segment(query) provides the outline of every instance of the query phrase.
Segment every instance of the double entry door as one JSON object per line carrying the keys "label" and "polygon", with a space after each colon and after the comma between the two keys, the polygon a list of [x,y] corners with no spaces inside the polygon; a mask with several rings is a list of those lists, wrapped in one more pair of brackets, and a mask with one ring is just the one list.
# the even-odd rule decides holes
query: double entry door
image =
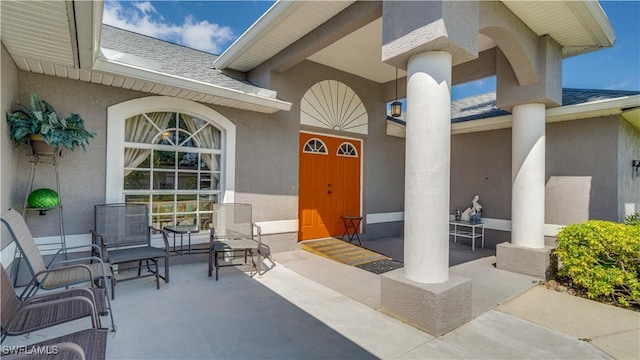
{"label": "double entry door", "polygon": [[299,147],[300,162],[299,171],[299,240],[306,240],[343,235],[344,227],[341,216],[346,215],[360,215],[361,163],[361,150],[362,144],[360,140],[340,138],[306,133],[301,133]]}

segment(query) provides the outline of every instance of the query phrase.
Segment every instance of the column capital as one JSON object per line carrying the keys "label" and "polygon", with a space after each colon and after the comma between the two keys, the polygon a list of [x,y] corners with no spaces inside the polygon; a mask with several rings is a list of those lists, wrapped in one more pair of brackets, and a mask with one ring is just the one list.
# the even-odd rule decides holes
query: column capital
{"label": "column capital", "polygon": [[562,50],[559,44],[549,36],[541,36],[538,40],[538,63],[536,64],[538,76],[538,81],[528,85],[520,83],[511,63],[500,49],[497,50],[496,59],[497,66],[496,93],[496,103],[499,108],[509,111],[515,106],[524,104],[539,103],[545,104],[546,107],[556,107],[562,105]]}
{"label": "column capital", "polygon": [[478,56],[478,42],[479,6],[477,2],[437,1],[405,1],[401,2],[383,2],[382,61],[398,68],[406,69],[408,59],[413,55],[429,51],[446,51],[452,55],[454,65],[474,59]]}

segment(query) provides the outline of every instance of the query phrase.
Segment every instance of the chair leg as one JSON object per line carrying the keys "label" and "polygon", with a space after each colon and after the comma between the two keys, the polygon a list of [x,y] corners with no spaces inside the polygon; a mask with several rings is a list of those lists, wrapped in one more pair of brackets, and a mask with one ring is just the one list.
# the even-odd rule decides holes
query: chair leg
{"label": "chair leg", "polygon": [[219,262],[219,258],[218,257],[219,253],[216,251],[214,255],[215,265],[215,280],[218,281]]}
{"label": "chair leg", "polygon": [[165,275],[165,283],[169,283],[169,257],[167,254],[165,257],[165,265],[164,263],[165,269],[164,268]]}
{"label": "chair leg", "polygon": [[214,250],[210,249],[209,251],[209,255],[208,272],[208,277],[212,277],[213,260],[213,256]]}
{"label": "chair leg", "polygon": [[[107,306],[108,306],[111,323],[113,332],[116,332],[117,328],[114,320],[113,309],[111,304],[111,300],[115,300],[115,288],[116,280],[114,275],[108,280],[106,273],[106,269],[103,269],[103,274],[102,279],[104,287],[107,291],[106,297],[107,301]],[[111,294],[109,294],[109,286],[106,284],[110,284]]]}
{"label": "chair leg", "polygon": [[155,275],[157,286],[157,290],[161,289],[160,288],[160,281],[159,272],[158,263],[157,259],[150,259],[148,260],[147,261],[147,265],[149,260],[154,264],[155,268]]}

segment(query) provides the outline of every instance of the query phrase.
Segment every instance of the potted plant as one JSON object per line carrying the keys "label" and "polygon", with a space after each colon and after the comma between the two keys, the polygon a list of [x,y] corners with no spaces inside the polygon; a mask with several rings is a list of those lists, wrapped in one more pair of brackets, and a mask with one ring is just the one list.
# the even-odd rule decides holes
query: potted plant
{"label": "potted plant", "polygon": [[59,155],[63,146],[72,151],[79,145],[85,150],[89,139],[94,137],[95,133],[88,131],[84,128],[84,120],[77,114],[73,113],[65,118],[61,118],[50,104],[43,100],[41,101],[35,93],[31,95],[31,107],[17,104],[15,110],[7,114],[7,120],[10,126],[10,137],[14,142],[30,144],[34,155]]}

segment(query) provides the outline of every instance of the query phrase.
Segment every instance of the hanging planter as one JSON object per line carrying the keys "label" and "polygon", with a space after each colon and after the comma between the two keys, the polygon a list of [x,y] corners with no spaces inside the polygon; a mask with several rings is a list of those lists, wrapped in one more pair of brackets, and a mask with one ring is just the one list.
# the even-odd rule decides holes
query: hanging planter
{"label": "hanging planter", "polygon": [[61,156],[62,146],[57,146],[51,145],[46,143],[43,136],[40,134],[33,134],[29,136],[29,140],[32,152],[32,155],[45,156]]}
{"label": "hanging planter", "polygon": [[[80,145],[84,149],[95,133],[88,131],[84,128],[84,120],[77,114],[72,114],[66,118],[61,118],[50,104],[38,98],[36,94],[31,94],[31,107],[18,104],[15,111],[7,113],[7,120],[10,126],[10,138],[17,143],[23,142],[31,145],[33,155],[60,156],[62,146],[72,151]],[[43,145],[52,146],[43,148]]]}

